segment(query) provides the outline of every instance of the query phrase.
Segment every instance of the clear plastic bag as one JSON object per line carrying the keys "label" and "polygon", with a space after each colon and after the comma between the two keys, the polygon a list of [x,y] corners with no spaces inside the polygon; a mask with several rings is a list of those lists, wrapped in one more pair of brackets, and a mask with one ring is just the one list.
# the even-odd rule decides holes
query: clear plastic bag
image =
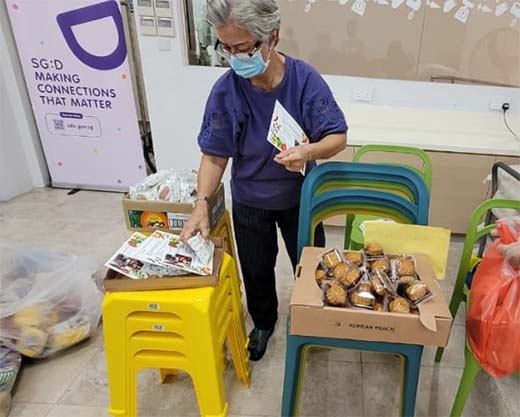
{"label": "clear plastic bag", "polygon": [[[498,187],[496,193],[491,197],[497,199],[501,199],[520,200],[520,186],[518,180],[502,169],[497,170],[497,181]],[[496,218],[503,218],[515,216],[519,216],[520,212],[516,210],[510,209],[495,208],[491,210]],[[509,167],[518,172],[520,172],[520,165],[512,165]],[[492,182],[492,175],[489,175],[484,182]]]}
{"label": "clear plastic bag", "polygon": [[191,203],[195,200],[197,185],[197,172],[190,170],[181,170],[170,169],[163,170],[151,175],[129,188],[129,194],[131,199],[160,201],[165,201],[177,203]]}
{"label": "clear plastic bag", "polygon": [[101,314],[101,304],[103,296],[92,278],[95,268],[93,261],[87,257],[70,256],[57,254],[45,250],[18,246],[12,242],[0,240],[0,343],[29,357],[42,358],[73,345],[90,336],[97,327]]}

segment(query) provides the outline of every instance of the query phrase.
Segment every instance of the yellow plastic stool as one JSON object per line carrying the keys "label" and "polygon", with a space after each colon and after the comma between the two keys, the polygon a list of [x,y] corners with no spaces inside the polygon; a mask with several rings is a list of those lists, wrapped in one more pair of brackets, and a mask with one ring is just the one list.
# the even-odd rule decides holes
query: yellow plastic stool
{"label": "yellow plastic stool", "polygon": [[223,375],[225,367],[225,343],[228,339],[237,378],[247,387],[250,381],[250,369],[246,335],[236,267],[232,258],[225,253],[220,273],[218,286],[193,289],[107,293],[103,303],[104,332],[110,400],[109,413],[114,416],[136,417],[137,413],[137,375],[144,368],[159,368],[161,381],[178,370],[183,370],[192,377],[201,416],[226,416],[228,406],[224,393]]}
{"label": "yellow plastic stool", "polygon": [[211,236],[221,238],[223,241],[223,247],[226,252],[234,258],[237,276],[240,277],[238,266],[238,262],[237,253],[235,247],[234,236],[232,227],[231,218],[228,210],[225,210],[221,218],[218,223],[211,232]]}

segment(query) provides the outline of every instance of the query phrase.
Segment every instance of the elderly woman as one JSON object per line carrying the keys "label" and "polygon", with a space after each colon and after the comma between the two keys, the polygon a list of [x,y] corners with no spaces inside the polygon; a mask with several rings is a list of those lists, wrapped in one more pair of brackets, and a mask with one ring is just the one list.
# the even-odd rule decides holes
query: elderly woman
{"label": "elderly woman", "polygon": [[[233,160],[231,175],[231,185],[233,204],[233,223],[246,292],[248,309],[255,326],[250,334],[249,350],[251,360],[259,360],[264,354],[276,323],[278,302],[276,292],[275,267],[278,251],[277,228],[279,228],[293,267],[297,265],[297,242],[300,194],[304,178],[299,170],[307,163],[307,174],[315,165],[315,160],[330,158],[345,148],[347,127],[345,119],[324,79],[308,64],[277,51],[280,27],[280,13],[275,0],[209,0],[207,17],[218,37],[216,51],[226,59],[231,68],[214,85],[208,98],[198,141],[202,154],[198,177],[198,195],[193,212],[182,233],[182,238],[187,239],[198,231],[208,239],[209,231],[207,200],[220,183],[229,159]],[[302,128],[309,139],[309,143],[280,152],[266,140],[276,99],[280,102]],[[316,230],[315,245],[324,246],[324,232],[321,224]]]}

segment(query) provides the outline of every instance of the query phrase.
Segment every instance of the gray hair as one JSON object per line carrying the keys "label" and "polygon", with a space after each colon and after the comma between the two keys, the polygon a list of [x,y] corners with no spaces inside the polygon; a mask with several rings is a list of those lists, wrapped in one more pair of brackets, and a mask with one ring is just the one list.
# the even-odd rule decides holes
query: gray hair
{"label": "gray hair", "polygon": [[268,40],[274,30],[279,30],[281,21],[279,8],[275,0],[209,0],[207,8],[207,20],[215,28],[229,23],[233,23],[238,27],[252,34],[258,40],[264,42]]}

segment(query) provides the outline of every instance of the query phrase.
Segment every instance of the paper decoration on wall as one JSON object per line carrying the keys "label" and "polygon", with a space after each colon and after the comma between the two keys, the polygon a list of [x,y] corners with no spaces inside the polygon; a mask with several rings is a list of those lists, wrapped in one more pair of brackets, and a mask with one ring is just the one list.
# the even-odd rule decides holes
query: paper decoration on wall
{"label": "paper decoration on wall", "polygon": [[363,16],[365,12],[366,8],[366,2],[363,0],[356,0],[352,7],[352,11],[361,16]]}
{"label": "paper decoration on wall", "polygon": [[444,13],[448,13],[455,8],[456,4],[457,3],[453,0],[448,0],[444,3],[443,7],[443,11]]}
{"label": "paper decoration on wall", "polygon": [[405,1],[406,0],[392,0],[392,8],[395,9],[399,8]]}
{"label": "paper decoration on wall", "polygon": [[408,19],[411,20],[413,19],[415,12],[419,10],[421,6],[422,0],[407,0],[406,4],[411,10],[409,14],[408,15]]}
{"label": "paper decoration on wall", "polygon": [[477,8],[477,10],[483,13],[489,13],[493,12],[493,9],[492,9],[486,5],[479,4]]}
{"label": "paper decoration on wall", "polygon": [[510,13],[516,18],[511,22],[510,27],[512,28],[515,26],[520,18],[520,3],[518,2],[517,2],[513,4],[510,10]]}
{"label": "paper decoration on wall", "polygon": [[454,16],[455,18],[456,19],[463,23],[466,23],[469,17],[469,13],[470,9],[468,7],[464,6],[460,8],[459,9]]}
{"label": "paper decoration on wall", "polygon": [[499,17],[500,16],[504,14],[509,8],[507,1],[497,5],[495,11],[495,16]]}
{"label": "paper decoration on wall", "polygon": [[[425,0],[425,7],[432,9],[441,9],[445,14],[449,14],[458,21],[464,24],[469,20],[471,10],[475,8],[475,12],[486,13],[488,14],[493,13],[497,17],[503,16],[508,10],[514,18],[509,26],[514,27],[520,20],[520,1],[510,0],[479,0],[478,7],[474,1],[466,0]],[[412,20],[423,4],[423,0],[371,0],[378,6],[390,6],[394,11],[404,4],[409,8],[408,19]],[[368,0],[355,0],[351,6],[351,10],[360,16],[364,16],[367,10]],[[304,9],[307,13],[311,12],[312,6],[319,0],[307,0]],[[348,4],[351,0],[327,0],[330,2],[336,1],[339,5],[343,6]],[[487,4],[496,3],[496,7]],[[287,0],[292,2],[295,0]],[[455,10],[454,14],[451,13]]]}

